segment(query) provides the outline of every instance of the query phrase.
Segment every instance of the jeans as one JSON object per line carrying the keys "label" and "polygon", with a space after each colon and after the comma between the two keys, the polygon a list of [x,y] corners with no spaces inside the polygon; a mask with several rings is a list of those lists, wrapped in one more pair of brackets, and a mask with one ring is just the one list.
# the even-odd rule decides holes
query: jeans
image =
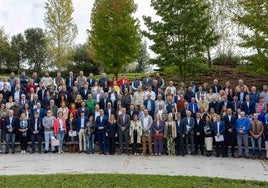
{"label": "jeans", "polygon": [[60,145],[58,146],[58,150],[60,151],[64,150],[62,149],[63,147],[63,141],[65,134],[65,132],[63,131],[59,131],[57,137],[58,141],[59,139]]}
{"label": "jeans", "polygon": [[237,139],[238,151],[238,155],[241,156],[242,154],[242,141],[245,147],[245,152],[246,156],[249,156],[248,140],[248,134],[237,134]]}
{"label": "jeans", "polygon": [[[45,131],[45,150],[48,151],[49,149],[49,144],[51,141],[51,136],[54,136],[54,132],[52,131]],[[55,147],[51,144],[51,147],[52,151],[55,151]]]}
{"label": "jeans", "polygon": [[261,136],[258,138],[251,137],[252,149],[252,153],[255,157],[256,153],[256,148],[255,144],[257,141],[258,147],[258,155],[261,156],[262,154],[261,145],[262,137]]}
{"label": "jeans", "polygon": [[94,153],[94,148],[95,148],[94,144],[95,136],[94,134],[89,135],[88,133],[86,137],[87,142],[86,146],[87,144],[87,153],[89,154],[90,153]]}
{"label": "jeans", "polygon": [[12,152],[15,152],[15,134],[9,133],[7,134],[6,135],[6,152],[9,152],[10,143],[11,145]]}

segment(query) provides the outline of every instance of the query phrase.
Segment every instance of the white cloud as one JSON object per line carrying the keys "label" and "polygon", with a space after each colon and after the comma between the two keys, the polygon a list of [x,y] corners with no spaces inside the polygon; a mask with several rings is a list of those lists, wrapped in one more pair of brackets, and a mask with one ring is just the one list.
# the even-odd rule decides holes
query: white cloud
{"label": "white cloud", "polygon": [[[22,33],[27,29],[33,27],[39,27],[44,29],[45,27],[43,20],[44,20],[45,8],[44,9],[46,0],[0,0],[0,26],[4,26],[4,30],[10,37],[15,34]],[[84,43],[87,39],[87,35],[86,30],[90,28],[90,18],[92,7],[93,9],[94,0],[73,0],[74,12],[73,16],[78,28],[78,35],[75,43]],[[144,29],[146,28],[143,23],[142,18],[143,15],[154,15],[153,9],[150,6],[150,0],[134,0],[138,5],[138,9],[135,15],[141,22],[141,28]]]}

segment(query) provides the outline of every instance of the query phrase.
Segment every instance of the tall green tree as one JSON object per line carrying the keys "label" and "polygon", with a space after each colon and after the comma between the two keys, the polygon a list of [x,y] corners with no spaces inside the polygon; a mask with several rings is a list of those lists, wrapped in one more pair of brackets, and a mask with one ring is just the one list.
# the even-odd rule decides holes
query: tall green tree
{"label": "tall green tree", "polygon": [[30,28],[24,31],[25,41],[25,47],[24,52],[26,57],[28,61],[28,65],[30,66],[30,69],[32,69],[37,72],[42,70],[43,66],[44,68],[46,64],[47,52],[47,40],[45,34],[41,28]]}
{"label": "tall green tree", "polygon": [[209,17],[208,12],[209,4],[203,0],[190,0],[186,1],[176,0],[151,0],[152,7],[156,10],[156,14],[160,17],[160,21],[153,20],[153,17],[144,16],[145,25],[148,27],[149,31],[144,31],[143,34],[155,43],[150,47],[158,56],[159,65],[163,67],[167,65],[178,65],[180,77],[185,77],[188,72],[192,72],[196,66],[196,63],[203,61],[204,52],[207,50],[207,46],[210,46],[207,39],[209,35],[210,43],[214,40],[210,38],[211,33],[209,30]]}
{"label": "tall green tree", "polygon": [[20,33],[16,35],[14,35],[12,36],[11,41],[11,52],[10,50],[11,55],[11,59],[9,65],[8,63],[8,68],[12,70],[16,70],[19,74],[20,69],[22,68],[22,64],[23,64],[26,58],[25,57],[25,41],[24,36]]}
{"label": "tall green tree", "polygon": [[243,14],[236,15],[236,20],[240,24],[247,27],[248,31],[239,35],[244,40],[240,45],[245,48],[253,49],[256,52],[251,55],[245,56],[245,59],[249,60],[252,64],[249,69],[257,73],[264,75],[268,75],[268,31],[268,4],[267,0],[251,0],[243,1],[241,0],[240,3],[244,10]]}
{"label": "tall green tree", "polygon": [[70,58],[72,54],[73,43],[76,37],[78,32],[76,24],[75,24],[72,16],[74,9],[72,4],[72,0],[48,0],[45,4],[46,14],[45,12],[45,17],[44,21],[46,26],[46,32],[50,40],[49,45],[51,60],[60,69],[64,69]]}
{"label": "tall green tree", "polygon": [[133,0],[96,0],[92,12],[91,19],[92,29],[90,33],[91,42],[94,53],[92,53],[95,61],[102,63],[104,67],[107,72],[113,73],[117,76],[120,71],[128,64],[133,62],[138,57],[140,45],[141,38],[139,32],[139,25],[136,19],[133,18],[133,14],[137,8]]}
{"label": "tall green tree", "polygon": [[3,27],[0,27],[0,66],[1,68],[6,67],[7,63],[9,59],[10,51],[10,45],[8,39],[8,37],[5,32]]}

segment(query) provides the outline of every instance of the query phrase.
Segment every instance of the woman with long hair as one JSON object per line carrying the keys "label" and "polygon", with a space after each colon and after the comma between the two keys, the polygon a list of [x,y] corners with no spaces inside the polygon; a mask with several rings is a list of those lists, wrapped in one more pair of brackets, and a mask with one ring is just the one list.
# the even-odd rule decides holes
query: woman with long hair
{"label": "woman with long hair", "polygon": [[20,133],[21,145],[21,153],[26,153],[27,147],[27,137],[28,133],[27,135],[28,129],[29,127],[27,117],[26,119],[26,114],[24,113],[23,112],[20,116],[19,132]]}
{"label": "woman with long hair", "polygon": [[132,145],[133,154],[135,155],[139,155],[139,148],[141,143],[142,131],[142,124],[140,120],[138,118],[138,114],[133,114],[133,120],[131,121],[129,133],[130,137],[130,142]]}
{"label": "woman with long hair", "polygon": [[155,155],[161,155],[163,151],[163,135],[165,123],[161,120],[161,116],[162,115],[158,114],[157,113],[155,121],[153,121],[152,127],[152,131],[154,138],[154,151]]}
{"label": "woman with long hair", "polygon": [[68,134],[66,138],[67,141],[69,146],[69,152],[71,153],[75,153],[77,151],[78,139],[76,129],[76,118],[74,112],[70,112],[68,116],[68,119],[66,121],[66,127],[68,131]]}
{"label": "woman with long hair", "polygon": [[114,115],[112,113],[111,115],[108,122],[106,129],[106,136],[108,139],[107,138],[108,144],[108,152],[110,155],[114,155],[115,153],[115,137],[117,137],[118,125]]}
{"label": "woman with long hair", "polygon": [[208,158],[210,156],[211,156],[213,148],[213,126],[212,122],[211,117],[210,115],[207,115],[205,121],[206,119],[204,129],[205,136],[204,134],[205,138],[205,145],[207,153]]}
{"label": "woman with long hair", "polygon": [[86,146],[87,150],[87,154],[91,154],[90,153],[94,154],[95,150],[95,146],[94,142],[95,138],[95,123],[93,115],[90,115],[87,124],[86,136],[87,144],[86,143],[87,147]]}
{"label": "woman with long hair", "polygon": [[63,117],[63,112],[59,111],[57,117],[54,121],[54,133],[56,137],[59,141],[60,143],[58,147],[58,153],[64,153],[63,150],[63,143],[64,137],[67,131],[66,124],[66,120],[64,116]]}
{"label": "woman with long hair", "polygon": [[164,138],[166,139],[167,147],[167,151],[168,155],[174,155],[175,153],[175,139],[177,136],[176,124],[174,120],[173,119],[173,115],[170,113],[168,116],[168,118],[166,122],[165,121],[164,134]]}

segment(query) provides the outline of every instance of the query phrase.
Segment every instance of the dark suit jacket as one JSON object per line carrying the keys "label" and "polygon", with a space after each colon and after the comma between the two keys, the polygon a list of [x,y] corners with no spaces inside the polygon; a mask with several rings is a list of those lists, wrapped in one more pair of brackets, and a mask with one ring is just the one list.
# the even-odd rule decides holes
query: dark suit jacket
{"label": "dark suit jacket", "polygon": [[134,113],[135,114],[139,114],[137,110],[133,110],[133,111],[128,110],[127,113],[129,115],[130,115],[132,121],[133,118]]}
{"label": "dark suit jacket", "polygon": [[238,101],[245,101],[246,99],[245,98],[248,93],[246,92],[244,92],[243,98],[244,99],[240,100],[240,93],[242,92],[238,92],[237,94],[238,98]]}
{"label": "dark suit jacket", "polygon": [[[224,121],[221,121],[219,127],[219,133],[220,135],[224,135],[225,133],[225,126]],[[218,134],[217,125],[218,122],[216,120],[213,124],[213,131],[215,135]]]}
{"label": "dark suit jacket", "polygon": [[108,98],[107,97],[106,102],[104,102],[105,100],[106,99],[102,98],[99,103],[100,109],[103,109],[104,110],[106,106],[107,109],[107,104],[109,101],[112,105],[112,100]]}
{"label": "dark suit jacket", "polygon": [[[45,109],[41,108],[39,110],[39,117],[42,118],[45,116]],[[36,108],[32,110],[32,117],[34,117],[34,113],[37,112],[37,108]]]}
{"label": "dark suit jacket", "polygon": [[93,87],[95,84],[96,80],[93,78],[90,82],[90,79],[87,80],[89,85],[89,88]]}
{"label": "dark suit jacket", "polygon": [[177,133],[179,137],[180,136],[181,138],[181,136],[186,134],[186,124],[183,123],[182,118],[178,123],[178,120],[174,121],[176,122]]}
{"label": "dark suit jacket", "polygon": [[0,93],[4,94],[3,95],[3,97],[7,102],[10,96],[11,96],[11,92],[9,90],[3,91],[5,90],[1,90]]}
{"label": "dark suit jacket", "polygon": [[5,116],[2,122],[2,123],[4,127],[5,132],[6,134],[11,132],[8,132],[9,127],[7,126],[11,125],[12,127],[12,132],[10,133],[15,134],[16,134],[18,130],[20,121],[18,120],[20,119],[14,116],[13,117],[12,122],[10,122],[9,117],[10,116]]}
{"label": "dark suit jacket", "polygon": [[245,112],[246,115],[253,115],[255,112],[255,103],[253,101],[249,101],[249,106],[247,106],[247,102],[246,101],[242,103],[242,105],[241,110]]}
{"label": "dark suit jacket", "polygon": [[127,114],[125,114],[125,122],[123,122],[123,116],[121,113],[118,117],[118,119],[117,119],[119,131],[121,131],[121,127],[125,127],[125,132],[128,132],[129,131],[130,123],[131,123],[130,116]]}
{"label": "dark suit jacket", "polygon": [[196,119],[195,133],[199,132],[201,136],[204,136],[204,129],[205,123],[203,119],[201,118],[199,122],[199,125]]}
{"label": "dark suit jacket", "polygon": [[231,121],[229,121],[229,118],[227,113],[223,118],[223,120],[225,124],[225,131],[227,134],[231,132],[228,131],[228,129],[232,129],[233,131],[234,134],[236,122],[236,117],[233,115],[231,115]]}
{"label": "dark suit jacket", "polygon": [[192,116],[190,119],[190,123],[188,124],[188,118],[186,117],[182,119],[182,123],[184,127],[186,127],[187,130],[187,124],[189,126],[190,130],[189,130],[188,134],[194,134],[195,120]]}
{"label": "dark suit jacket", "polygon": [[[153,112],[154,114],[155,108],[155,104],[153,100],[149,100],[151,101],[151,108],[150,112]],[[148,103],[149,103],[147,98],[144,102],[145,109],[146,108],[149,112],[148,107]]]}
{"label": "dark suit jacket", "polygon": [[86,92],[84,89],[81,89],[80,91],[81,97],[82,95],[83,100],[87,100],[88,98],[88,94],[90,94],[91,93],[89,89],[88,88]]}
{"label": "dark suit jacket", "polygon": [[218,93],[222,88],[221,85],[214,85],[211,87],[213,91],[213,93],[216,93],[216,89]]}
{"label": "dark suit jacket", "polygon": [[210,113],[210,109],[213,108],[214,108],[216,113],[219,114],[220,114],[220,105],[218,101],[217,100],[214,104],[214,102],[210,102],[209,105],[209,109],[208,109]]}
{"label": "dark suit jacket", "polygon": [[[38,95],[38,100],[42,101],[43,97],[42,99],[42,89],[40,89],[40,91],[39,89],[37,93]],[[44,94],[43,98],[44,97],[46,96],[47,89],[45,89]]]}
{"label": "dark suit jacket", "polygon": [[[104,115],[102,121],[101,120],[101,116],[98,116],[96,120],[96,125],[97,131],[106,131],[106,128],[108,124],[108,117]],[[100,127],[104,127],[104,129],[99,129]]]}
{"label": "dark suit jacket", "polygon": [[[80,117],[78,117],[76,121],[76,131],[79,132],[81,128],[81,122],[82,118]],[[88,117],[86,116],[84,116],[84,129],[85,129],[87,125],[86,125],[88,121]]]}
{"label": "dark suit jacket", "polygon": [[[232,102],[228,101],[226,101],[227,105],[227,108],[233,109],[233,105]],[[225,104],[224,100],[223,102],[222,100],[219,104],[219,106],[220,112],[222,109],[222,108]]]}
{"label": "dark suit jacket", "polygon": [[[107,108],[104,110],[104,114],[106,117],[107,115],[109,119],[109,112]],[[112,114],[115,115],[115,109],[113,108],[111,108],[111,116]]]}
{"label": "dark suit jacket", "polygon": [[69,91],[71,90],[69,89],[71,89],[69,85],[71,85],[72,88],[74,85],[74,81],[75,83],[76,79],[73,75],[73,80],[71,84],[70,83],[70,76],[67,76],[66,79],[66,86]]}
{"label": "dark suit jacket", "polygon": [[[39,115],[39,118],[37,120],[37,129],[39,133],[37,134],[41,134],[43,130],[42,127],[42,119]],[[35,131],[35,118],[31,118],[30,121],[29,126],[30,132],[32,135],[33,131]]]}
{"label": "dark suit jacket", "polygon": [[[89,111],[87,107],[84,108],[85,116],[89,117],[87,116],[89,116]],[[78,107],[78,116],[80,117],[81,116],[82,108],[81,106],[79,109]]]}

